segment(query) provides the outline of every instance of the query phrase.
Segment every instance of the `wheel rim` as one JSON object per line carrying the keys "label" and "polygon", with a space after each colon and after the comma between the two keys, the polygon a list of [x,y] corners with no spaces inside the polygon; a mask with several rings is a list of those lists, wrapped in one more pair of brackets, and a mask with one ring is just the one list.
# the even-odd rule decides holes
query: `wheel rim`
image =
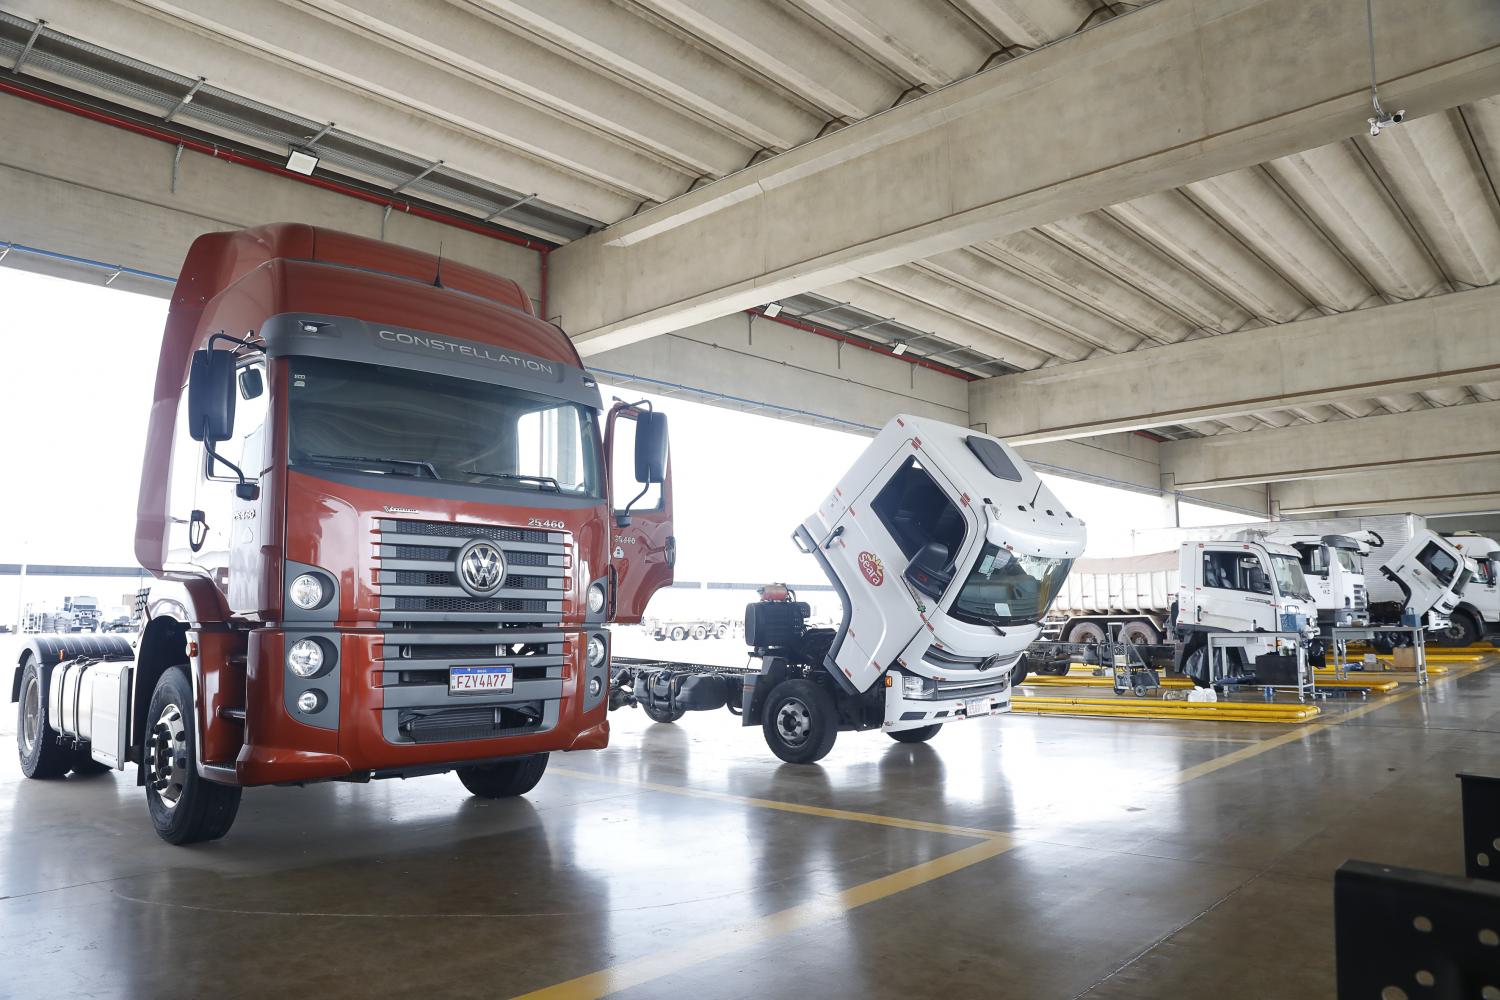
{"label": "wheel rim", "polygon": [[777,713],[776,726],[779,737],[789,745],[796,746],[805,743],[811,734],[812,726],[811,712],[806,704],[799,698],[790,698],[782,704]]}
{"label": "wheel rim", "polygon": [[21,726],[21,740],[24,753],[29,756],[33,750],[39,737],[42,721],[40,685],[34,674],[27,679],[23,694]]}
{"label": "wheel rim", "polygon": [[148,745],[148,763],[151,772],[150,787],[165,808],[173,809],[181,799],[188,776],[188,752],[184,717],[180,708],[170,702],[163,709],[150,734]]}

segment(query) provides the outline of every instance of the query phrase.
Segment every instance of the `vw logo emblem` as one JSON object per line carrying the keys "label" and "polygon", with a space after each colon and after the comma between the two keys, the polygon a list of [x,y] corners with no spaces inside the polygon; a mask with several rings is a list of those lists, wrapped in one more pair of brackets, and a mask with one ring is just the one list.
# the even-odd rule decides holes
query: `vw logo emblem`
{"label": "vw logo emblem", "polygon": [[506,574],[505,560],[499,548],[490,542],[482,539],[474,539],[461,548],[457,557],[457,576],[464,589],[476,596],[488,596],[500,589]]}

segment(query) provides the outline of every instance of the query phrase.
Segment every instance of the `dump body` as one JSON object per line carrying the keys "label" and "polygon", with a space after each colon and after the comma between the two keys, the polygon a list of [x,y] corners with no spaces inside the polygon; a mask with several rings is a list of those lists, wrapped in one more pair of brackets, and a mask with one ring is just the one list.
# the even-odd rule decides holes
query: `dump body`
{"label": "dump body", "polygon": [[1177,595],[1179,584],[1179,553],[1174,551],[1105,559],[1084,559],[1076,562],[1052,609],[1053,615],[1066,618],[1082,616],[1146,617],[1164,619]]}

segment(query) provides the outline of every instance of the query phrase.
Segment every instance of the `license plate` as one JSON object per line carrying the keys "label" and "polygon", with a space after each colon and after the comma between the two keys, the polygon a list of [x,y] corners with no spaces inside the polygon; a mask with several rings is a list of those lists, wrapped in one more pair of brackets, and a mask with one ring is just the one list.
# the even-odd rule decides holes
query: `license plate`
{"label": "license plate", "polygon": [[991,700],[987,698],[982,698],[967,702],[966,707],[966,715],[971,718],[991,714]]}
{"label": "license plate", "polygon": [[476,666],[450,667],[449,690],[452,694],[506,692],[513,690],[513,667],[508,666]]}

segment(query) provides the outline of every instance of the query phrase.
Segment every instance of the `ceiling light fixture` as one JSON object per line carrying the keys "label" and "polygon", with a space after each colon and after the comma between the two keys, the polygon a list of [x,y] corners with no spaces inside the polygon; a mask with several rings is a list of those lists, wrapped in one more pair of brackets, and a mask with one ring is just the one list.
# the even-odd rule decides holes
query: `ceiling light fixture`
{"label": "ceiling light fixture", "polygon": [[763,314],[769,318],[775,318],[782,312],[782,305],[778,302],[773,302],[764,307]]}
{"label": "ceiling light fixture", "polygon": [[907,343],[898,342],[892,346],[892,354],[895,356],[901,356],[907,351],[908,347]]}
{"label": "ceiling light fixture", "polygon": [[286,165],[286,169],[310,177],[319,164],[319,156],[293,148],[290,153]]}

